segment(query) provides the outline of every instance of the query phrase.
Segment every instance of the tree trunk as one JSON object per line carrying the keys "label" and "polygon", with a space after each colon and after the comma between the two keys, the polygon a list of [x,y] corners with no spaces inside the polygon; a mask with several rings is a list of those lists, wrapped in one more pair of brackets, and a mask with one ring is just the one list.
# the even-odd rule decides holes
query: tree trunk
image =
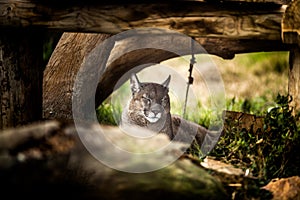
{"label": "tree trunk", "polygon": [[296,113],[299,109],[300,96],[299,92],[300,92],[299,88],[300,80],[300,50],[299,46],[295,46],[290,52],[290,60],[289,77],[289,81],[288,85],[289,95],[291,95],[293,99],[292,100],[290,103],[290,105],[293,109],[293,114],[297,114]]}
{"label": "tree trunk", "polygon": [[2,129],[23,124],[41,119],[42,115],[42,72],[44,68],[43,61],[43,34],[37,30],[16,29],[4,30],[3,28],[0,33],[0,89],[0,99],[1,103],[0,112],[1,117],[0,124],[0,129]]}
{"label": "tree trunk", "polygon": [[300,104],[299,86],[300,80],[300,15],[299,11],[300,7],[300,0],[295,0],[288,4],[288,5],[282,19],[282,25],[281,32],[283,43],[290,44],[290,58],[289,79],[288,90],[293,99],[290,103],[290,105],[293,109],[293,115],[299,110]]}

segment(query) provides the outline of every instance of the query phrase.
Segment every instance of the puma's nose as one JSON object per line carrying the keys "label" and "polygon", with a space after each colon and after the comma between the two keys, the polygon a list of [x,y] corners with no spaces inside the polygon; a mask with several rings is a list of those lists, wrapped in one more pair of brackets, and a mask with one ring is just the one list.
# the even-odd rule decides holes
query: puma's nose
{"label": "puma's nose", "polygon": [[152,111],[156,116],[159,112],[160,114],[160,110],[152,110]]}
{"label": "puma's nose", "polygon": [[159,113],[163,112],[162,111],[161,105],[157,104],[153,105],[151,108],[151,112],[152,112],[156,115]]}

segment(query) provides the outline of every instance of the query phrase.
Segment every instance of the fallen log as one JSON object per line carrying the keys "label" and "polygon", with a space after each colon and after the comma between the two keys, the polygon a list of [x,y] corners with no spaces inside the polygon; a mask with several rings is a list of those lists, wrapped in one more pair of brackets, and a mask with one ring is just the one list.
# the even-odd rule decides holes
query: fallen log
{"label": "fallen log", "polygon": [[[171,144],[171,148],[164,148],[154,159],[144,160],[142,155],[140,159],[132,160],[123,157],[123,154],[117,154],[110,150],[109,143],[97,139],[98,130],[95,124],[87,124],[75,125],[54,121],[47,121],[16,129],[11,129],[0,132],[0,184],[2,195],[10,195],[10,197],[28,197],[32,199],[44,197],[48,199],[60,197],[79,199],[156,199],[226,199],[227,195],[221,183],[203,169],[184,158],[177,159],[172,163],[160,169],[144,173],[128,173],[108,167],[106,163],[95,158],[82,144],[79,132],[83,132],[87,138],[92,137],[94,152],[101,152],[111,160],[117,160],[124,169],[132,167],[156,167],[160,163],[175,158],[184,144],[176,143]],[[133,145],[131,140],[116,127],[102,127],[103,132],[113,142],[126,145],[128,151],[136,151],[141,149],[150,150],[168,141],[167,136],[161,135],[150,142],[141,140]]]}

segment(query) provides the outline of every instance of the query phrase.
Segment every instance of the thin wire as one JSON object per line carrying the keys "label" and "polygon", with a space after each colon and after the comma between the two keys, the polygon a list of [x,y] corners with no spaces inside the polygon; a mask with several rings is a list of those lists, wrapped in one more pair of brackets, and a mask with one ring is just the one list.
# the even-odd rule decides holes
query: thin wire
{"label": "thin wire", "polygon": [[186,93],[184,106],[183,117],[185,120],[186,118],[186,111],[187,101],[189,88],[189,84],[187,84]]}
{"label": "thin wire", "polygon": [[189,70],[188,69],[189,73],[188,80],[187,84],[185,100],[183,114],[183,118],[186,118],[186,110],[188,98],[189,88],[192,83],[193,85],[193,80],[194,80],[192,76],[193,67],[196,62],[194,50],[194,40],[195,39],[191,38],[191,56]]}

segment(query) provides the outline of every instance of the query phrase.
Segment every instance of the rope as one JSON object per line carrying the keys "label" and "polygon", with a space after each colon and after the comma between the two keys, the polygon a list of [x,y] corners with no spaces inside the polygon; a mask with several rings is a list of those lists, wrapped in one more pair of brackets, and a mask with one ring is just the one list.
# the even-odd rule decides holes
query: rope
{"label": "rope", "polygon": [[183,118],[186,118],[186,109],[188,98],[189,88],[191,84],[192,86],[194,79],[192,76],[193,67],[196,62],[196,61],[194,53],[194,38],[191,38],[191,56],[189,68],[189,73],[187,85],[186,92],[185,101],[184,105]]}

